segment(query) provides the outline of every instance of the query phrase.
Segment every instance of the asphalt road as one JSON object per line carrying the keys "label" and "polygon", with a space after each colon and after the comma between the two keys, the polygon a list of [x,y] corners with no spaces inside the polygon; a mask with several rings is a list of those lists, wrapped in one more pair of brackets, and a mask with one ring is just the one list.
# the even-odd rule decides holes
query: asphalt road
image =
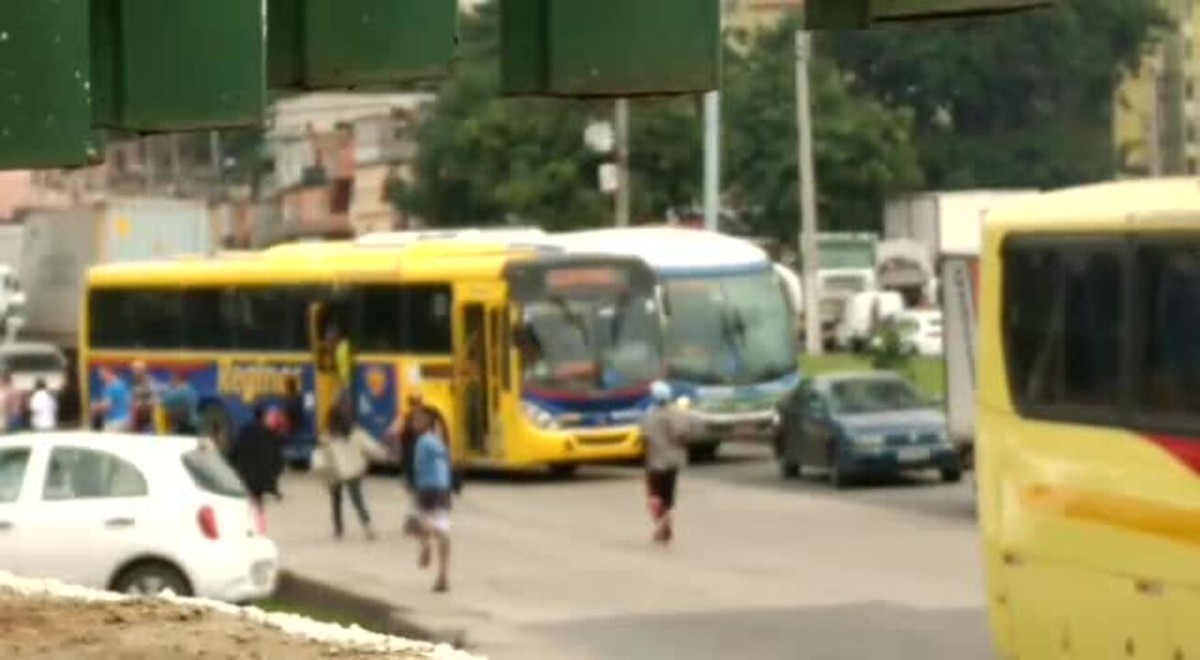
{"label": "asphalt road", "polygon": [[782,481],[764,448],[730,446],[716,463],[688,469],[681,483],[676,546],[668,552],[651,547],[638,469],[621,467],[588,469],[572,480],[491,476],[472,480],[455,508],[454,591],[446,597],[429,594],[428,577],[412,568],[411,547],[398,536],[403,499],[393,477],[375,477],[367,487],[383,538],[376,544],[332,541],[315,511],[328,506],[318,483],[303,477],[286,484],[288,498],[271,517],[287,568],[391,601],[411,619],[434,629],[462,631],[474,650],[498,660],[536,658],[648,660],[669,659],[925,659],[982,660],[991,658],[984,608],[982,564],[970,482],[942,484],[932,477],[918,476],[841,491],[816,478]]}
{"label": "asphalt road", "polygon": [[[877,593],[849,602],[815,606],[740,608],[698,613],[620,616],[547,627],[546,632],[579,646],[598,657],[618,659],[685,658],[699,660],[735,658],[836,660],[869,659],[991,659],[979,575],[961,575],[962,558],[947,557],[945,572],[935,569],[918,577],[936,584],[966,578],[963,590],[947,584],[961,602],[943,607],[907,604],[908,596],[880,585]],[[927,548],[931,557],[974,547],[975,524],[974,495],[969,479],[959,484],[941,484],[936,474],[913,474],[866,484],[845,490],[835,490],[819,475],[782,480],[766,448],[728,444],[717,462],[692,468],[687,472],[688,490],[709,481],[742,489],[786,494],[796,498],[795,508],[849,503],[873,508],[877,516],[921,528],[926,526],[944,529],[956,538],[953,546]],[[839,541],[860,541],[888,554],[889,539],[848,517],[838,528]],[[806,530],[802,512],[786,517],[778,523],[789,529],[792,542],[803,547]],[[794,549],[792,543],[776,545],[746,536],[747,552],[772,555]],[[777,579],[803,593],[807,585],[791,571],[778,571]],[[861,569],[848,554],[840,569],[843,579],[856,581]],[[790,508],[782,502],[781,513]]]}

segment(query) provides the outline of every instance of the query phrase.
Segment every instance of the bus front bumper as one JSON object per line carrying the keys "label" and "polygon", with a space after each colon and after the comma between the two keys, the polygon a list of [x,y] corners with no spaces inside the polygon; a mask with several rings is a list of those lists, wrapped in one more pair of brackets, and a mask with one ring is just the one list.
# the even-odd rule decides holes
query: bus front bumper
{"label": "bus front bumper", "polygon": [[536,462],[574,464],[612,462],[630,460],[640,458],[644,451],[638,427],[634,426],[612,427],[600,429],[568,428],[542,432],[547,434],[542,444],[548,449],[544,459]]}
{"label": "bus front bumper", "polygon": [[693,433],[689,438],[690,444],[706,444],[734,440],[763,441],[773,437],[779,426],[778,414],[772,409],[745,413],[711,413],[695,410],[688,411]]}

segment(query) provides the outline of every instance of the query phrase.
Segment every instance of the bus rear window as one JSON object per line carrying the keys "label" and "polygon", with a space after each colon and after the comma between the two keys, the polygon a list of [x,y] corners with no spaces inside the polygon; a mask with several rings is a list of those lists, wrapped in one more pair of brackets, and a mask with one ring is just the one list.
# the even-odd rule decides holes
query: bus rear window
{"label": "bus rear window", "polygon": [[202,449],[196,449],[183,454],[182,459],[184,465],[197,487],[206,492],[227,497],[246,498],[246,491],[239,477],[218,453],[210,450]]}

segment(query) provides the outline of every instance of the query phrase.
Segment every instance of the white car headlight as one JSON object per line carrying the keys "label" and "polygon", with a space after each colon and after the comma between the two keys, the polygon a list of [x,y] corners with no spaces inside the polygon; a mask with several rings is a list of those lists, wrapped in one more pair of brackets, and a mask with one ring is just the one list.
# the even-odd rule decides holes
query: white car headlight
{"label": "white car headlight", "polygon": [[553,415],[547,411],[535,405],[528,402],[523,402],[523,409],[525,416],[536,426],[540,428],[553,430],[558,428],[558,423]]}

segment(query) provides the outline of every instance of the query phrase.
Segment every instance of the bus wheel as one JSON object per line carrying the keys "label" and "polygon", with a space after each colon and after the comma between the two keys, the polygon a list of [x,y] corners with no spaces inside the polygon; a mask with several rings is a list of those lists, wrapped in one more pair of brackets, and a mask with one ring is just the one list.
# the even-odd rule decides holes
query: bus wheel
{"label": "bus wheel", "polygon": [[232,419],[223,405],[217,402],[211,402],[202,406],[200,413],[201,421],[201,434],[211,439],[222,453],[227,453],[232,444],[234,431]]}
{"label": "bus wheel", "polygon": [[716,459],[720,446],[719,442],[699,444],[688,447],[689,463],[700,463],[711,462]]}
{"label": "bus wheel", "polygon": [[550,473],[553,477],[560,478],[570,478],[576,475],[579,468],[579,464],[553,464],[549,466]]}

